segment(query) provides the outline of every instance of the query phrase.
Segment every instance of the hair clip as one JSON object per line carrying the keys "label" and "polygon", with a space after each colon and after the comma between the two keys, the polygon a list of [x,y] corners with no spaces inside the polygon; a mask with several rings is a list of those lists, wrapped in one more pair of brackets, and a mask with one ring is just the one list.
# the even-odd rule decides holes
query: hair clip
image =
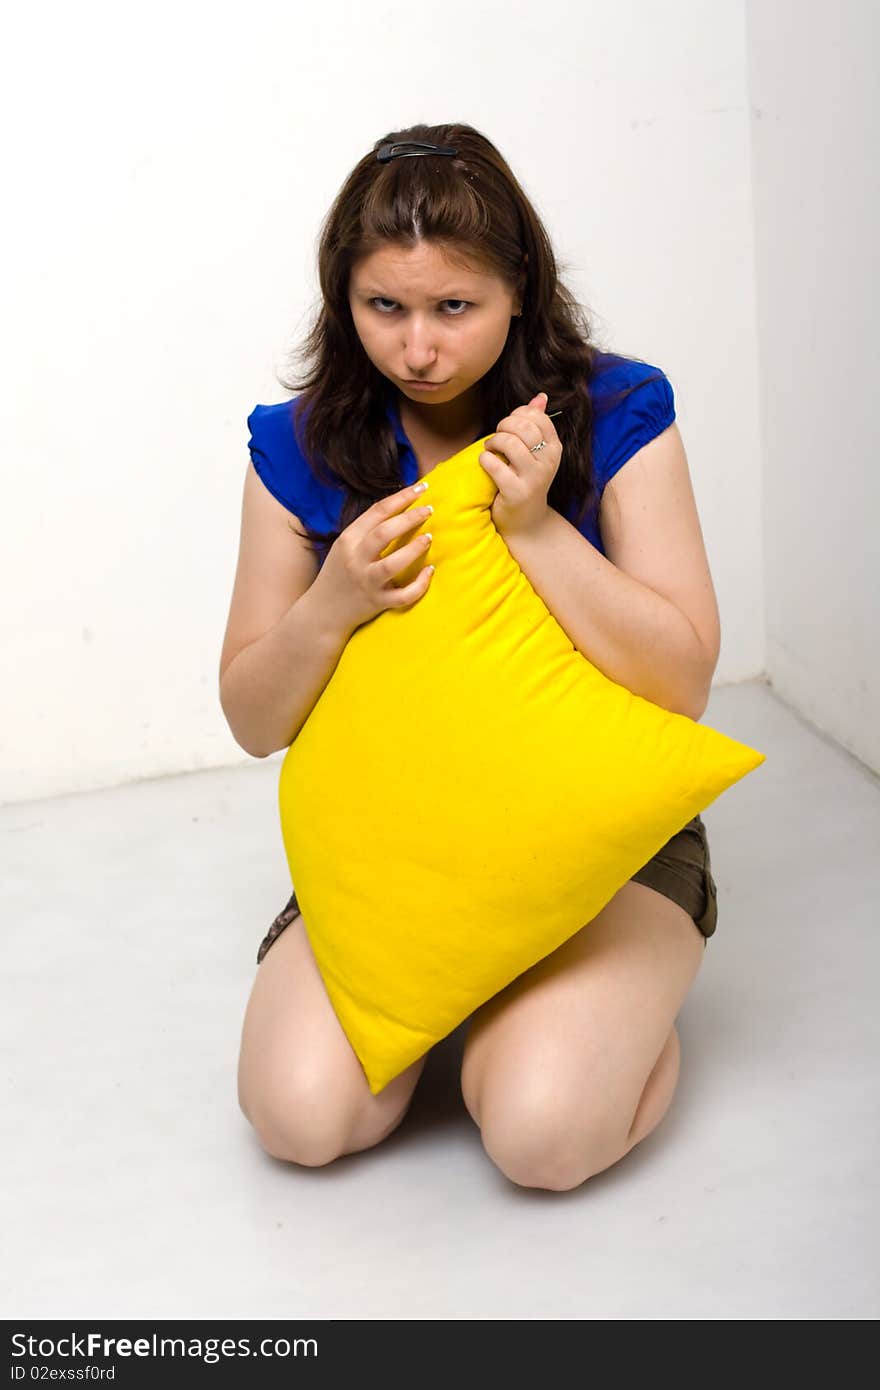
{"label": "hair clip", "polygon": [[408,141],[395,144],[390,142],[382,144],[378,149],[376,158],[379,162],[386,163],[397,157],[416,156],[426,154],[434,154],[454,156],[458,154],[457,149],[416,141]]}

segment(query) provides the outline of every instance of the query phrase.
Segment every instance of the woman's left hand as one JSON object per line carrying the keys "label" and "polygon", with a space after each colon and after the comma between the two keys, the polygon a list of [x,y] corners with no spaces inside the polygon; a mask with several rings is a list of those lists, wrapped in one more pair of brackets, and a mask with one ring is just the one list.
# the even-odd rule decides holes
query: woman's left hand
{"label": "woman's left hand", "polygon": [[[479,462],[499,488],[491,508],[495,528],[503,535],[526,532],[536,529],[549,511],[547,495],[562,459],[562,446],[552,422],[544,412],[548,401],[547,393],[541,392],[526,405],[517,408],[500,422],[496,434],[486,439],[486,451],[479,454]],[[547,446],[536,453],[530,451],[542,438]]]}

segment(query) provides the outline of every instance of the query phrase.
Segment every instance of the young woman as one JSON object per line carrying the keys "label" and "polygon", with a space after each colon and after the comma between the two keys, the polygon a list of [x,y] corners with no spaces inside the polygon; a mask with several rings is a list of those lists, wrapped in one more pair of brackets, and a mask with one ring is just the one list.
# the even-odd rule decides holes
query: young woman
{"label": "young woman", "polygon": [[[338,194],[323,227],[319,250],[320,312],[302,350],[311,367],[303,380],[282,382],[297,399],[253,409],[238,565],[220,665],[220,702],[236,741],[258,758],[291,744],[327,683],[353,630],[385,609],[418,603],[432,584],[429,565],[405,588],[393,582],[431,543],[421,536],[379,560],[389,543],[424,522],[425,508],[409,510],[419,480],[438,463],[494,429],[480,462],[497,485],[492,517],[518,564],[578,649],[612,680],[666,708],[698,720],[705,709],[720,642],[719,616],[670,384],[662,370],[597,348],[582,310],[561,282],[547,233],[508,165],[490,141],[468,125],[417,126],[387,137],[360,160]],[[680,1047],[675,1021],[716,924],[716,894],[704,824],[698,815],[641,869],[583,929],[474,1012],[468,1025],[461,1078],[463,1099],[492,1161],[516,1184],[565,1191],[611,1165],[654,1129],[670,1104],[679,1073]],[[238,1077],[240,1106],[270,1154],[299,1164],[321,1165],[376,1144],[400,1125],[425,1062],[422,1057],[374,1097],[324,991],[294,894],[264,936],[242,1030]]]}

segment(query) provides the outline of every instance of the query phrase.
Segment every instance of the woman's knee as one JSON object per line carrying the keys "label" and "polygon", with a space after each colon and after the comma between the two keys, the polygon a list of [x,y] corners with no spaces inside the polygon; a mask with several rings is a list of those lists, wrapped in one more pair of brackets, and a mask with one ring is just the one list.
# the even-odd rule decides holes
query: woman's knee
{"label": "woman's knee", "polygon": [[377,1095],[350,1094],[343,1083],[319,1076],[315,1071],[287,1077],[283,1088],[265,1091],[252,1113],[246,1112],[239,1096],[239,1103],[269,1155],[311,1168],[320,1168],[338,1158],[374,1147],[391,1134],[405,1117],[413,1092],[414,1082],[405,1088],[388,1086]]}
{"label": "woman's knee", "polygon": [[271,1156],[309,1166],[322,1166],[345,1154],[373,1146],[393,1131],[403,1118],[426,1058],[419,1059],[374,1096],[371,1092],[363,1070],[331,1006],[300,915],[278,936],[259,967],[246,1012],[238,1070],[239,1106]]}
{"label": "woman's knee", "polygon": [[346,1096],[344,1090],[330,1078],[320,1076],[316,1069],[292,1067],[281,1085],[266,1086],[248,1111],[240,1099],[240,1104],[266,1152],[279,1159],[310,1167],[326,1165],[344,1153],[355,1122],[356,1108],[354,1101]]}

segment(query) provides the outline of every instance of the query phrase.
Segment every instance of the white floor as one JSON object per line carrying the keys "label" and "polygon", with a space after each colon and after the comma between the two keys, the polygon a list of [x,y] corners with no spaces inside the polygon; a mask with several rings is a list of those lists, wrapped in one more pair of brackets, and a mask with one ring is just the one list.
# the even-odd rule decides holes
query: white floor
{"label": "white floor", "polygon": [[764,751],[768,761],[704,811],[719,894],[719,925],[678,1021],[684,1056],[678,1090],[662,1124],[621,1162],[569,1193],[518,1188],[491,1165],[457,1090],[463,1027],[433,1050],[406,1120],[383,1144],[320,1169],[299,1168],[267,1156],[237,1106],[235,1075],[241,1024],[261,937],[290,892],[277,818],[277,760],[0,809],[4,951],[2,1058],[7,1129],[3,1152],[3,1318],[714,1319],[866,1319],[878,1316],[878,967],[880,959],[880,783],[855,760],[808,727],[760,682],[716,690],[703,721]]}

